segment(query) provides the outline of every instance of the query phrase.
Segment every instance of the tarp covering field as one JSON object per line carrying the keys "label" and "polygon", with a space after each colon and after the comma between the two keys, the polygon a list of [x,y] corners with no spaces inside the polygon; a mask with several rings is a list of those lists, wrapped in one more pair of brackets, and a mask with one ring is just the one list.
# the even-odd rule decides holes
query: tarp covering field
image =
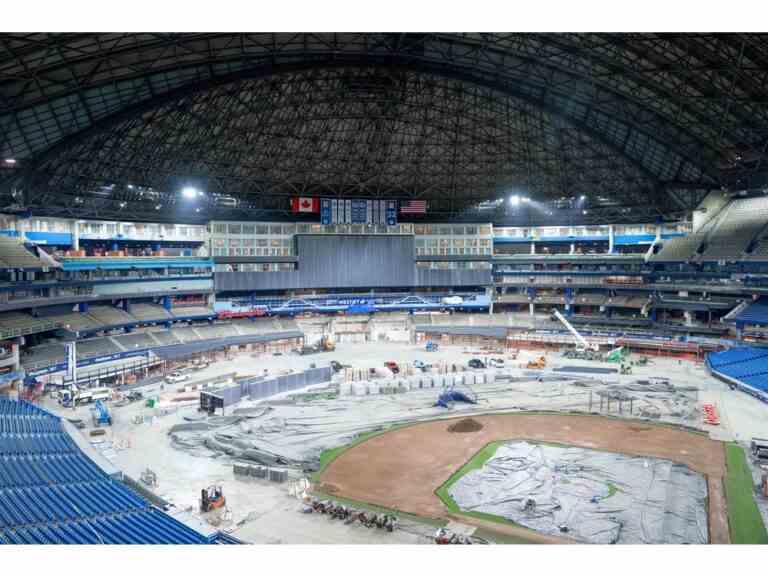
{"label": "tarp covering field", "polygon": [[481,467],[469,471],[450,486],[448,493],[462,511],[480,512],[503,518],[545,534],[567,536],[589,543],[642,543],[695,544],[708,542],[706,502],[708,486],[703,475],[694,472],[684,465],[661,459],[632,456],[577,447],[558,446],[517,441],[499,445],[495,453]]}

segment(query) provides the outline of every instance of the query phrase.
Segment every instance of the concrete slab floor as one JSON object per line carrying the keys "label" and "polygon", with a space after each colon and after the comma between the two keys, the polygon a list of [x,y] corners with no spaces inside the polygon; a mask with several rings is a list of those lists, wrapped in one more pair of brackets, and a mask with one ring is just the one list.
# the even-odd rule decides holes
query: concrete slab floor
{"label": "concrete slab floor", "polygon": [[[133,417],[153,412],[141,403],[120,407],[109,406],[115,423],[107,429],[106,438],[127,448],[117,450],[111,462],[137,480],[147,466],[158,474],[159,483],[156,492],[182,510],[189,509],[196,516],[200,490],[212,484],[221,484],[235,524],[245,519],[250,519],[232,534],[247,541],[259,543],[426,543],[433,530],[430,526],[412,526],[412,532],[403,530],[391,534],[357,525],[346,526],[325,516],[301,514],[299,502],[287,496],[287,485],[276,485],[265,481],[236,479],[229,460],[195,456],[171,447],[166,431],[173,425],[182,422],[184,415],[196,414],[197,402],[191,402],[174,413],[154,420],[151,424],[134,425]],[[339,344],[335,352],[304,356],[289,355],[252,357],[244,354],[231,360],[218,362],[193,375],[194,380],[235,372],[242,375],[261,373],[265,369],[274,372],[288,369],[299,370],[313,365],[325,365],[333,359],[356,368],[380,367],[389,360],[404,364],[417,359],[435,364],[440,361],[465,363],[476,354],[461,346],[441,346],[437,352],[426,353],[423,345],[368,343],[364,344]],[[709,376],[701,365],[661,358],[644,367],[635,367],[631,376],[610,375],[617,384],[654,376],[665,376],[675,385],[689,385],[699,387],[699,398],[714,402],[721,412],[721,427],[715,434],[729,434],[746,444],[752,436],[768,437],[768,407],[743,393],[730,391],[727,386]],[[89,408],[63,409],[49,399],[44,399],[42,405],[69,418],[80,417],[87,423],[86,434],[93,428]],[[546,356],[550,367],[566,365],[609,366],[602,364],[564,359],[559,353],[549,352]],[[518,363],[543,355],[539,351],[521,351]],[[144,395],[158,393],[159,386],[149,386]]]}

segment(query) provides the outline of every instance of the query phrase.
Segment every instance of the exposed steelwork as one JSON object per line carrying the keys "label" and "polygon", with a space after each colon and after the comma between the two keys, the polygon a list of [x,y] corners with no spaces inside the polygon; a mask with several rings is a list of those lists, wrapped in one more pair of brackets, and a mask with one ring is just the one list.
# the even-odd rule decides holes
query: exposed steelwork
{"label": "exposed steelwork", "polygon": [[[477,204],[520,190],[541,202],[565,196],[590,196],[586,221],[613,219],[627,206],[644,206],[642,220],[688,211],[712,188],[761,188],[768,179],[768,35],[755,34],[265,34],[35,34],[0,34],[0,159],[13,159],[0,168],[0,207],[44,213],[118,217],[128,210],[133,218],[198,220],[208,217],[257,216],[287,210],[287,197],[301,194],[352,197],[419,198],[429,200],[431,213],[454,218]],[[193,207],[179,195],[185,185],[206,191]]]}

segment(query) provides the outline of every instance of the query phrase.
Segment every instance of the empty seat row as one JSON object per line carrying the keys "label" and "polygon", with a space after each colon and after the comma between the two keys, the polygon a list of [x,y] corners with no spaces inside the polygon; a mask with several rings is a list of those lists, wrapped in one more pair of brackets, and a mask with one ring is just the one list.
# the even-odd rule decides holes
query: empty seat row
{"label": "empty seat row", "polygon": [[49,413],[33,404],[18,401],[0,397],[0,416],[16,417],[17,416],[40,416],[51,417]]}
{"label": "empty seat row", "polygon": [[0,458],[2,465],[0,472],[0,488],[61,484],[88,481],[94,481],[103,478],[103,474],[95,464],[78,452],[72,452],[67,454],[56,455],[36,456],[31,455]]}
{"label": "empty seat row", "polygon": [[[92,461],[83,454],[68,435],[60,431],[60,419],[27,403],[0,399],[0,418],[3,426],[0,430],[0,544],[108,543],[113,544],[197,544],[208,543],[205,537],[161,512],[121,483],[110,478]],[[31,422],[46,428],[45,422],[57,432],[40,434],[15,434],[15,430],[24,430]]]}
{"label": "empty seat row", "polygon": [[755,360],[768,357],[768,348],[750,347],[738,347],[720,352],[708,354],[708,363],[713,367],[720,367],[742,362]]}
{"label": "empty seat row", "polygon": [[206,538],[190,528],[157,510],[145,510],[100,517],[13,529],[0,530],[0,543],[13,544],[202,544],[207,543]]}
{"label": "empty seat row", "polygon": [[61,432],[61,428],[59,422],[50,418],[40,417],[24,417],[10,416],[6,417],[0,414],[0,435],[7,434],[36,434]]}
{"label": "empty seat row", "polygon": [[70,439],[68,435],[62,433],[50,434],[15,435],[15,434],[0,434],[0,456],[5,455],[40,454],[54,454],[70,452],[74,449],[74,442]]}

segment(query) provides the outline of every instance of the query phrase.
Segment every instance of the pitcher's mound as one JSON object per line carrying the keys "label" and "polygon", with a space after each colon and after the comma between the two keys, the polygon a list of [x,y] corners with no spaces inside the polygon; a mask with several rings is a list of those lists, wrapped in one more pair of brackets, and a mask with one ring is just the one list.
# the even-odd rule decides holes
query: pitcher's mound
{"label": "pitcher's mound", "polygon": [[483,429],[483,425],[477,421],[471,418],[466,418],[452,424],[448,427],[448,431],[454,433],[464,433],[475,432]]}

